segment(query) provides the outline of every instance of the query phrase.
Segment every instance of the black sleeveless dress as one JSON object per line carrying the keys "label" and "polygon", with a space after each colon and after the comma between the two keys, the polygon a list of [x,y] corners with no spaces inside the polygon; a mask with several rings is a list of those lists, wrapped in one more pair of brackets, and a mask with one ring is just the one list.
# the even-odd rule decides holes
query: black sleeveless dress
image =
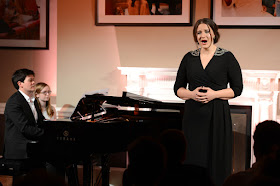
{"label": "black sleeveless dress", "polygon": [[[228,100],[215,99],[206,104],[205,104],[191,100],[186,100],[182,127],[187,141],[187,151],[186,164],[192,164],[201,166],[207,168],[216,185],[222,185],[225,178],[231,174],[232,164],[232,125]],[[209,87],[214,90],[227,89],[228,83],[234,92],[235,97],[241,94],[243,87],[242,76],[240,67],[236,59],[232,53],[224,49],[217,47],[215,54],[204,70],[200,60],[200,49],[187,53],[182,60],[177,73],[176,81],[174,87],[175,94],[177,95],[177,90],[181,87],[187,88],[191,91],[201,86]]]}

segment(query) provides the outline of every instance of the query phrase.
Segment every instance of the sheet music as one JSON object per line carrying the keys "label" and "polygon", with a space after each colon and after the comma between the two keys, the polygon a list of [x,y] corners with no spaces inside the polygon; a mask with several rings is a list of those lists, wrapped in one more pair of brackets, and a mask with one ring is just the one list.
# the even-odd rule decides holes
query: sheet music
{"label": "sheet music", "polygon": [[[107,96],[109,91],[109,90],[107,87],[106,89],[102,89],[94,91],[87,92],[83,94],[80,100],[86,97],[86,95],[102,94],[105,96]],[[87,120],[92,118],[92,115],[87,115],[83,116],[79,111],[77,112],[81,118],[79,119],[82,120]],[[95,117],[102,115],[106,113],[106,111],[101,105],[101,109],[99,113],[94,114],[94,118]],[[78,104],[77,104],[72,114],[71,115],[72,117],[73,115],[77,109]]]}

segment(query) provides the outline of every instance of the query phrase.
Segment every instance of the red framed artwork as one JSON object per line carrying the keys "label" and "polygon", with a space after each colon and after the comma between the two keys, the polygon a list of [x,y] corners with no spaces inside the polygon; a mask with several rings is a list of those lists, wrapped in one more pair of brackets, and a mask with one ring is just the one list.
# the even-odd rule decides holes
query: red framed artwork
{"label": "red framed artwork", "polygon": [[96,0],[96,25],[101,26],[99,25],[134,26],[192,26],[192,0]]}
{"label": "red framed artwork", "polygon": [[0,47],[3,48],[33,49],[48,49],[49,23],[49,0],[16,0],[12,1],[0,0]]}
{"label": "red framed artwork", "polygon": [[280,0],[212,0],[211,6],[211,17],[216,23],[219,27],[224,28],[280,28]]}

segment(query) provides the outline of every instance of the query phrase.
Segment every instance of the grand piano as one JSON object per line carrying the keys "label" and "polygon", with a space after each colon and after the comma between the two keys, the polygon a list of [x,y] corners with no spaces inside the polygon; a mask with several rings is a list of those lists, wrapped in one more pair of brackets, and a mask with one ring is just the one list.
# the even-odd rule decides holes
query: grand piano
{"label": "grand piano", "polygon": [[[45,130],[45,137],[42,141],[43,153],[47,161],[62,162],[66,165],[76,165],[80,162],[83,162],[83,185],[92,185],[92,157],[97,154],[101,154],[102,177],[101,175],[102,186],[109,186],[109,172],[110,168],[108,163],[108,159],[111,153],[120,152],[125,152],[129,144],[134,140],[141,136],[149,136],[154,138],[158,138],[161,132],[167,129],[181,129],[181,125],[183,112],[183,104],[177,103],[171,103],[163,102],[127,92],[123,92],[122,97],[106,96],[101,94],[87,95],[80,100],[69,120],[45,121],[43,126]],[[70,181],[69,185],[78,185],[77,172],[75,170],[71,173],[76,177]]]}

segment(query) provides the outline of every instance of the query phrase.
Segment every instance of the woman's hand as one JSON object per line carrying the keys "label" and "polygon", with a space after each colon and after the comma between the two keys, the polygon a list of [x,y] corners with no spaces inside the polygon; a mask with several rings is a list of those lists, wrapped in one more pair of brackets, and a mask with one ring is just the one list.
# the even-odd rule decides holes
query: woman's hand
{"label": "woman's hand", "polygon": [[178,89],[177,94],[181,99],[186,100],[192,99],[198,102],[205,103],[207,103],[213,100],[214,99],[219,99],[226,100],[230,99],[234,97],[234,93],[232,89],[230,88],[219,90],[216,91],[208,87],[206,87],[200,86],[202,87],[198,87],[192,91],[182,87]]}
{"label": "woman's hand", "polygon": [[197,87],[197,88],[193,90],[191,96],[192,94],[191,99],[192,99],[196,101],[200,102],[199,99],[200,98],[199,94],[201,93],[198,91],[204,87]]}
{"label": "woman's hand", "polygon": [[215,91],[208,87],[198,87],[193,91],[195,94],[194,100],[198,102],[205,103],[207,103],[211,101],[216,98],[216,91]]}

